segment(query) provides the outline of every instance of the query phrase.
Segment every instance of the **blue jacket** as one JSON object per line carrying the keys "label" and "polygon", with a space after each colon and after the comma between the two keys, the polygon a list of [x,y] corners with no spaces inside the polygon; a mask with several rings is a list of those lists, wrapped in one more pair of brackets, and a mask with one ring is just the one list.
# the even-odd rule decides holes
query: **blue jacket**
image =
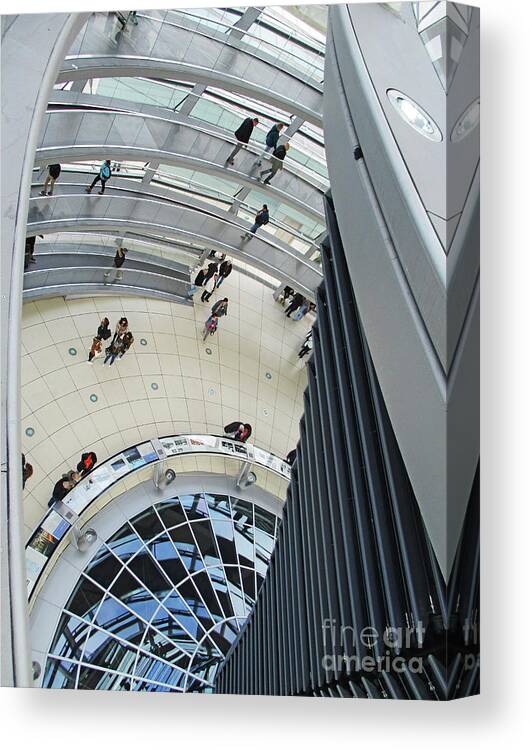
{"label": "blue jacket", "polygon": [[99,171],[99,175],[102,180],[108,180],[111,175],[111,171],[110,166],[106,164],[106,161],[102,163],[102,164]]}
{"label": "blue jacket", "polygon": [[278,142],[280,136],[280,132],[275,124],[266,135],[266,146],[275,148]]}

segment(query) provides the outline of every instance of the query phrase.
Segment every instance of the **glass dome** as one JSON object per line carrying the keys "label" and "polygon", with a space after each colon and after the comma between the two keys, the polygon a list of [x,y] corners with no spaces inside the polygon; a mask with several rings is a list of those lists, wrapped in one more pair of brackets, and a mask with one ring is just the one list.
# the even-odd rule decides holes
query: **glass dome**
{"label": "glass dome", "polygon": [[181,496],[159,502],[128,521],[101,546],[84,570],[62,613],[46,662],[43,687],[54,688],[181,692],[210,692],[217,670],[251,610],[267,569],[274,544],[279,520],[274,514],[248,501],[233,497],[201,493]]}

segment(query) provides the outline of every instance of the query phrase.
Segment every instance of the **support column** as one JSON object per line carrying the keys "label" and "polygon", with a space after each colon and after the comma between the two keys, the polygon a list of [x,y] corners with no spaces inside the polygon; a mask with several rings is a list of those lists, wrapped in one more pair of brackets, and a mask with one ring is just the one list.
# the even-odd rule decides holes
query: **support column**
{"label": "support column", "polygon": [[25,572],[21,462],[20,413],[20,337],[25,239],[31,181],[37,143],[40,136],[50,94],[66,54],[90,14],[33,14],[2,17],[2,45],[1,49],[2,87],[1,199],[2,209],[1,297],[2,317],[1,347],[2,355],[2,455],[1,593],[2,656],[1,665],[1,686],[27,687],[32,685],[31,655],[28,630],[27,590]]}

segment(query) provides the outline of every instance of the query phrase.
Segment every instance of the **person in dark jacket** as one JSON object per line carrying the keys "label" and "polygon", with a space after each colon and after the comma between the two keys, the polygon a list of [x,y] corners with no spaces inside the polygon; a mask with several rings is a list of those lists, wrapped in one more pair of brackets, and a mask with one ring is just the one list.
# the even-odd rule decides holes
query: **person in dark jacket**
{"label": "person in dark jacket", "polygon": [[77,470],[80,474],[81,478],[90,472],[97,462],[97,455],[92,451],[81,454],[81,459],[77,466]]}
{"label": "person in dark jacket", "polygon": [[52,497],[48,503],[48,506],[51,507],[57,502],[64,499],[64,498],[77,483],[80,479],[79,472],[71,471],[61,477],[55,485],[53,490]]}
{"label": "person in dark jacket", "polygon": [[289,143],[284,144],[279,146],[273,151],[271,163],[271,167],[260,172],[257,178],[259,182],[265,174],[270,175],[264,180],[263,184],[268,184],[275,175],[283,166],[283,162],[290,147]]}
{"label": "person in dark jacket", "polygon": [[128,331],[124,334],[120,349],[119,358],[122,358],[124,355],[130,348],[134,342],[134,338],[131,331]]}
{"label": "person in dark jacket", "polygon": [[213,276],[215,274],[218,272],[218,264],[213,261],[208,264],[208,269],[205,276],[202,285],[203,287]]}
{"label": "person in dark jacket", "polygon": [[285,313],[287,317],[291,317],[291,314],[300,307],[304,303],[305,299],[301,293],[297,292],[292,299],[292,300],[286,309]]}
{"label": "person in dark jacket", "polygon": [[258,118],[247,117],[235,132],[234,134],[238,142],[226,161],[226,164],[233,165],[235,156],[249,141],[254,128],[259,122]]}
{"label": "person in dark jacket", "polygon": [[[30,263],[34,263],[37,261],[34,257],[35,248],[36,236],[30,236],[26,237],[25,244],[25,248],[24,271],[28,268]],[[43,238],[43,235],[37,235],[41,238]]]}
{"label": "person in dark jacket", "polygon": [[187,299],[192,299],[197,289],[203,285],[206,277],[206,269],[200,269],[195,278],[194,282],[190,286],[186,293]]}
{"label": "person in dark jacket", "polygon": [[[266,144],[265,153],[272,151],[277,147],[281,132],[284,127],[284,123],[278,122],[271,127],[266,136]],[[262,166],[262,161],[260,158],[257,162],[257,166]]]}
{"label": "person in dark jacket", "polygon": [[112,335],[110,328],[109,319],[106,317],[102,319],[102,320],[97,330],[96,336],[102,340],[107,340]]}
{"label": "person in dark jacket", "polygon": [[[48,166],[48,174],[45,181],[43,189],[40,194],[44,196],[46,194],[50,196],[53,195],[53,191],[56,179],[58,178],[61,172],[61,164],[54,164]],[[50,185],[50,189],[48,193],[48,185]]]}
{"label": "person in dark jacket", "polygon": [[128,251],[128,249],[121,247],[117,247],[114,259],[114,267],[118,269],[118,271],[116,275],[116,279],[122,279],[123,271],[122,273],[121,268],[125,261],[125,256]]}
{"label": "person in dark jacket", "polygon": [[215,315],[220,318],[227,315],[228,307],[228,302],[229,302],[228,298],[224,298],[224,299],[217,301],[213,306],[211,311],[213,315]]}
{"label": "person in dark jacket", "polygon": [[225,435],[235,440],[242,442],[246,442],[252,433],[252,427],[249,423],[244,424],[238,421],[229,424],[224,427]]}
{"label": "person in dark jacket", "polygon": [[228,277],[232,271],[232,264],[230,260],[226,259],[221,264],[219,268],[219,272],[216,284],[216,287],[219,288],[222,283]]}
{"label": "person in dark jacket", "polygon": [[286,458],[286,462],[291,466],[292,466],[296,459],[297,454],[297,450],[293,449],[287,454]]}
{"label": "person in dark jacket", "polygon": [[249,231],[242,235],[241,236],[242,239],[247,240],[251,238],[251,236],[255,234],[258,228],[265,225],[269,223],[269,213],[267,204],[263,204],[262,208],[258,211],[255,217],[253,226],[251,227]]}
{"label": "person in dark jacket", "polygon": [[99,180],[101,183],[101,189],[99,192],[100,195],[104,194],[106,183],[109,179],[111,175],[111,160],[105,160],[101,165],[98,175],[94,179],[92,183],[89,187],[85,188],[85,192],[90,193]]}

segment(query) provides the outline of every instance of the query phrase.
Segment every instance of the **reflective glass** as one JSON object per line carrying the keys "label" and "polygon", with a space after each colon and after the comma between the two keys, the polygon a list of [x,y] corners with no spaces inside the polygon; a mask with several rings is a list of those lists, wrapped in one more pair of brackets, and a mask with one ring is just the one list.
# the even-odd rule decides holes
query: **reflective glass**
{"label": "reflective glass", "polygon": [[217,669],[253,606],[257,589],[262,583],[274,544],[275,516],[246,500],[220,495],[196,493],[161,502],[139,514],[124,525],[102,545],[88,564],[69,599],[54,636],[45,668],[44,683],[46,687],[74,688],[93,689],[159,691],[211,691]]}

